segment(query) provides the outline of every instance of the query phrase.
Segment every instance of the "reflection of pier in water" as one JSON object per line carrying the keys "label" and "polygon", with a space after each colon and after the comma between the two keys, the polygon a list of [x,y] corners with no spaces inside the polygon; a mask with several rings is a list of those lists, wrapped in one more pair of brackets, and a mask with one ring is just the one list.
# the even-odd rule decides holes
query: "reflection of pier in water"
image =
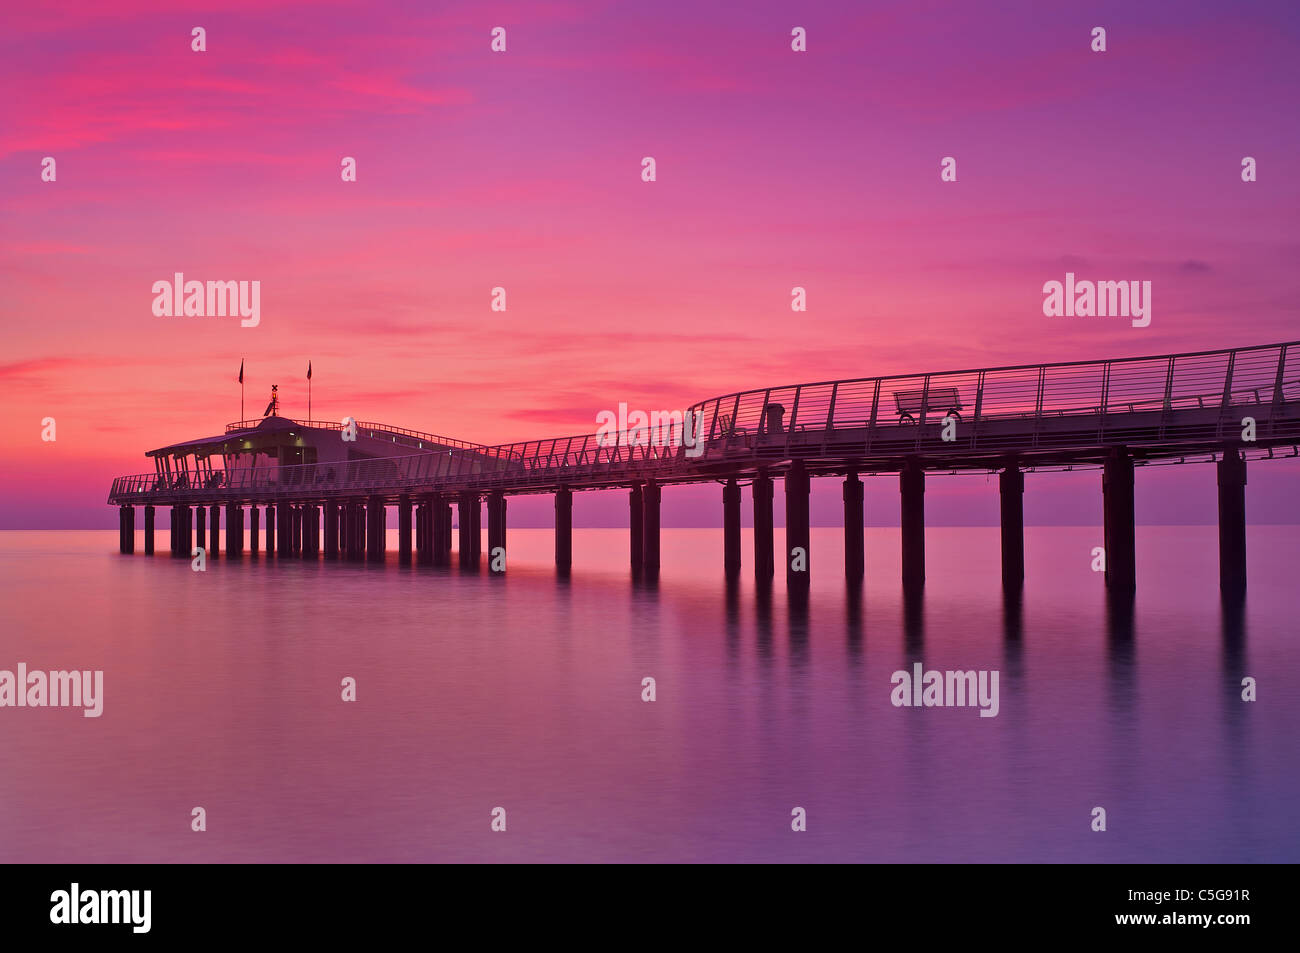
{"label": "reflection of pier in water", "polygon": [[[761,580],[774,576],[774,480],[783,479],[788,552],[782,560],[792,593],[806,587],[810,571],[809,494],[813,478],[843,478],[845,568],[851,580],[864,573],[863,474],[900,474],[903,582],[914,590],[925,578],[924,489],[927,472],[983,471],[1000,473],[1003,581],[1008,590],[1021,588],[1024,573],[1023,494],[1026,472],[1096,467],[1102,470],[1106,583],[1119,593],[1135,587],[1134,468],[1165,463],[1215,462],[1218,468],[1221,584],[1228,592],[1245,589],[1245,461],[1300,453],[1300,342],[1238,349],[1117,360],[993,368],[804,384],[731,394],[695,404],[647,441],[645,431],[584,435],[488,446],[377,424],[357,423],[354,441],[342,425],[274,417],[228,425],[225,434],[151,450],[155,472],[115,479],[108,500],[120,508],[122,553],[135,551],[135,507],[144,506],[144,551],[153,553],[156,506],[170,506],[172,553],[187,556],[194,545],[231,556],[258,552],[264,511],[267,556],[383,561],[387,506],[397,507],[399,558],[431,566],[451,563],[453,504],[459,510],[458,559],[463,568],[477,568],[483,560],[482,509],[487,505],[489,554],[505,548],[507,497],[545,493],[555,495],[555,561],[562,573],[572,565],[572,492],[623,487],[629,490],[629,557],[634,574],[654,579],[660,567],[660,501],[665,486],[710,482],[722,483],[725,574],[732,578],[741,571],[741,486],[749,485],[754,513],[754,573]],[[218,544],[224,508],[226,545]]]}

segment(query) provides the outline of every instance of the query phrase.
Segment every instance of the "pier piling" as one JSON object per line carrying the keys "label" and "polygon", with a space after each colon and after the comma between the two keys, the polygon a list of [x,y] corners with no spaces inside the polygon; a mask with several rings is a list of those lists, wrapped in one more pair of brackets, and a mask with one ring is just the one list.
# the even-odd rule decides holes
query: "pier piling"
{"label": "pier piling", "polygon": [[328,560],[337,560],[339,553],[339,511],[338,504],[332,501],[325,501],[324,506],[324,557]]}
{"label": "pier piling", "polygon": [[504,493],[500,491],[493,491],[488,495],[487,502],[489,528],[488,539],[488,554],[490,567],[495,561],[495,552],[499,548],[504,552],[506,545],[506,524],[507,502]]}
{"label": "pier piling", "polygon": [[784,483],[786,514],[786,535],[785,556],[787,583],[789,587],[808,587],[810,572],[810,523],[809,502],[811,482],[803,461],[794,461],[785,475]]}
{"label": "pier piling", "polygon": [[843,484],[844,530],[844,558],[846,578],[853,582],[864,578],[865,572],[864,495],[864,486],[856,471],[848,471]]}
{"label": "pier piling", "polygon": [[277,557],[287,558],[292,555],[293,534],[292,523],[292,504],[281,502],[276,506],[276,515]]}
{"label": "pier piling", "polygon": [[386,519],[386,509],[383,497],[375,495],[370,497],[366,519],[368,531],[366,553],[369,562],[383,562],[385,553]]}
{"label": "pier piling", "polygon": [[412,558],[412,502],[410,496],[403,493],[398,500],[399,561],[403,563],[410,563]]}
{"label": "pier piling", "polygon": [[570,571],[572,563],[572,491],[566,487],[561,487],[555,493],[555,561],[557,570],[566,574]]}
{"label": "pier piling", "polygon": [[1224,451],[1222,459],[1217,463],[1220,579],[1221,589],[1225,594],[1239,595],[1246,590],[1246,536],[1245,489],[1247,482],[1246,462],[1236,448],[1229,448]]}
{"label": "pier piling", "polygon": [[144,515],[144,551],[146,555],[153,555],[155,551],[155,506],[151,504],[145,506]]}
{"label": "pier piling", "polygon": [[1013,459],[999,475],[1001,542],[1001,559],[1003,587],[1007,590],[1017,590],[1023,586],[1024,574],[1024,527],[1023,510],[1024,474]]}
{"label": "pier piling", "polygon": [[228,558],[238,558],[242,556],[243,546],[243,514],[242,507],[235,503],[228,503],[226,509],[226,541],[225,550]]}
{"label": "pier piling", "polygon": [[914,588],[923,585],[925,580],[925,561],[924,470],[916,459],[908,459],[900,473],[902,557],[902,580],[905,588]]}
{"label": "pier piling", "polygon": [[1113,590],[1126,591],[1135,589],[1135,577],[1134,459],[1123,446],[1108,451],[1103,468],[1103,497],[1105,572],[1105,584]]}
{"label": "pier piling", "polygon": [[478,560],[474,542],[476,532],[476,525],[481,521],[481,508],[478,493],[464,492],[458,496],[458,548],[459,564],[462,569],[477,567]]}
{"label": "pier piling", "polygon": [[729,478],[723,489],[724,539],[724,571],[727,578],[734,578],[739,574],[741,567],[741,528],[740,524],[741,494],[736,478]]}
{"label": "pier piling", "polygon": [[629,495],[629,525],[630,565],[633,577],[642,576],[644,565],[644,492],[642,484],[638,482],[631,485]]}
{"label": "pier piling", "polygon": [[647,481],[643,489],[643,529],[644,539],[643,572],[647,579],[654,579],[658,577],[660,569],[661,540],[660,535],[662,487],[652,479]]}
{"label": "pier piling", "polygon": [[753,479],[751,487],[754,529],[754,568],[756,581],[770,580],[774,576],[773,480],[761,469]]}

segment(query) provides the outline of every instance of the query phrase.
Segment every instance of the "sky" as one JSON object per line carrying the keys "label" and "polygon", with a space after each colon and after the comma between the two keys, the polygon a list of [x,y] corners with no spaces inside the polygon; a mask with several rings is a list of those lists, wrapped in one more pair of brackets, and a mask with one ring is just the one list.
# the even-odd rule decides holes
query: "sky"
{"label": "sky", "polygon": [[[245,361],[246,417],[259,415],[274,382],[285,415],[306,417],[309,359],[314,418],[373,420],[485,443],[592,432],[602,409],[668,409],[737,390],[817,380],[1230,347],[1295,340],[1300,289],[1300,13],[1294,3],[1102,2],[567,3],[153,2],[6,4],[0,26],[0,528],[112,527],[106,495],[113,476],[152,470],[144,450],[218,432],[240,416],[239,365]],[[1082,278],[1152,281],[1152,323],[1044,316],[1042,285],[1070,271]],[[194,280],[259,280],[261,323],[246,328],[234,317],[156,317],[152,284],[179,272]],[[1137,515],[1142,522],[1213,522],[1212,466],[1143,471]],[[1027,522],[1089,524],[1100,520],[1100,476],[1036,474],[1026,494]],[[926,497],[934,523],[997,523],[996,485],[982,477],[933,477]],[[1300,522],[1294,461],[1252,464],[1247,513],[1254,522]],[[721,520],[716,487],[665,492],[664,525],[707,525]],[[623,494],[579,495],[575,523],[623,525]],[[897,521],[897,481],[869,480],[869,522]],[[813,518],[833,525],[840,491],[834,481],[817,481]],[[514,525],[549,525],[549,502],[520,500]],[[791,312],[792,287],[807,288],[807,312]],[[940,159],[956,158],[957,181],[940,181]],[[1242,157],[1256,158],[1258,181],[1242,182]],[[356,182],[341,181],[342,157],[356,159]],[[806,29],[807,51],[791,50],[793,27]],[[491,310],[492,288],[506,288],[506,311]],[[490,49],[495,26],[506,28],[506,52]],[[1090,49],[1095,26],[1106,28],[1106,52]],[[41,181],[43,158],[56,159],[56,181]],[[641,180],[644,156],[656,159],[656,181]],[[56,440],[41,440],[44,417],[56,419]],[[206,30],[206,50],[191,49],[193,27]]]}

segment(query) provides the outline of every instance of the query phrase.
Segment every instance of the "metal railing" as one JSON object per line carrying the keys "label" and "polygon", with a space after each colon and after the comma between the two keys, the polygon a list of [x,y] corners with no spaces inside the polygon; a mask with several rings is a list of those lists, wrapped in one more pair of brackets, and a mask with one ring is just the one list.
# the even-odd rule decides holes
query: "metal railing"
{"label": "metal railing", "polygon": [[[934,456],[1054,447],[1103,447],[1118,441],[1173,445],[1194,437],[1201,447],[1234,431],[1246,411],[1272,426],[1283,406],[1300,401],[1300,342],[1226,350],[1101,361],[1016,366],[811,383],[733,393],[694,404],[686,413],[638,430],[570,436],[491,446],[455,441],[456,446],[409,456],[354,461],[212,471],[200,487],[153,473],[117,478],[109,502],[155,497],[194,498],[300,497],[468,489],[534,489],[564,485],[598,485],[637,479],[714,479],[708,464],[822,454],[868,458],[922,447]],[[960,441],[941,440],[940,430],[951,413],[963,427]],[[1300,439],[1300,412],[1290,408],[1283,439]],[[400,431],[358,422],[359,430]],[[399,432],[434,441],[446,439],[411,431]]]}
{"label": "metal railing", "polygon": [[[703,414],[707,444],[752,447],[764,444],[788,447],[813,433],[830,435],[838,431],[866,430],[864,450],[870,450],[873,434],[887,428],[895,438],[898,426],[913,426],[919,440],[925,424],[940,424],[950,412],[970,428],[962,447],[973,446],[982,425],[999,421],[1022,421],[1027,437],[1041,431],[1043,423],[1073,417],[1098,419],[1099,441],[1116,415],[1167,414],[1180,410],[1268,405],[1300,399],[1300,344],[1290,343],[1227,350],[1102,361],[1031,365],[821,382],[740,392],[706,400],[690,408]],[[772,426],[773,417],[783,420],[778,429]]]}
{"label": "metal railing", "polygon": [[[378,435],[403,437],[406,441],[428,443],[434,448],[439,447],[464,448],[481,448],[485,445],[378,423],[356,421],[355,426],[359,433],[366,433],[373,438]],[[290,418],[278,418],[303,427],[334,431],[341,431],[347,428],[344,424],[331,421],[315,421]],[[256,420],[234,422],[226,425],[225,432],[230,433],[240,430],[255,429],[268,418],[260,418]]]}

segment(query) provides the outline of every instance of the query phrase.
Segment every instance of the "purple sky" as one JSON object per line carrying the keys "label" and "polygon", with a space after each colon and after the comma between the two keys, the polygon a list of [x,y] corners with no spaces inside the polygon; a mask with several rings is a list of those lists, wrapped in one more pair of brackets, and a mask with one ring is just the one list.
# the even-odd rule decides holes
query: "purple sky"
{"label": "purple sky", "polygon": [[[217,431],[239,415],[235,371],[245,358],[251,414],[278,382],[286,415],[305,416],[305,364],[312,359],[316,416],[380,421],[487,442],[593,431],[601,409],[670,408],[733,390],[796,382],[1044,360],[1077,360],[1288,341],[1298,334],[1300,16],[1295,3],[1021,3],[450,4],[241,2],[216,5],[129,1],[6,8],[0,39],[0,312],[7,347],[0,359],[0,527],[112,527],[105,496],[112,476],[148,470],[144,449]],[[1071,270],[1082,278],[1151,280],[1153,323],[1044,317],[1041,286]],[[263,320],[253,329],[224,318],[155,318],[150,285],[179,271],[198,279],[259,279]],[[1145,522],[1213,522],[1214,469],[1190,466],[1140,472],[1137,515]],[[1025,503],[1029,522],[1097,523],[1099,475],[1032,476]],[[982,477],[933,477],[927,497],[933,523],[996,523],[996,488]],[[1254,522],[1297,522],[1294,463],[1253,465],[1247,507]],[[665,493],[665,525],[713,524],[720,508],[715,487]],[[626,501],[620,494],[578,498],[575,522],[623,525]],[[896,521],[897,481],[868,481],[869,519]],[[512,504],[512,525],[550,525],[549,500]],[[838,485],[816,488],[816,521],[838,522]],[[790,312],[791,287],[807,288],[808,312]],[[940,182],[941,157],[957,158],[957,182]],[[508,311],[488,310],[494,286],[508,288]],[[507,52],[489,50],[491,27],[507,28]],[[357,182],[340,181],[341,157],[357,158]],[[1242,157],[1258,159],[1258,182],[1241,182]],[[656,157],[658,180],[641,182],[641,157]],[[789,49],[793,26],[807,29],[807,53]],[[58,441],[40,441],[43,417],[57,418]],[[1107,52],[1090,51],[1093,27],[1107,28]],[[191,27],[207,29],[207,51],[191,51]],[[57,159],[57,182],[40,181],[43,157]]]}

